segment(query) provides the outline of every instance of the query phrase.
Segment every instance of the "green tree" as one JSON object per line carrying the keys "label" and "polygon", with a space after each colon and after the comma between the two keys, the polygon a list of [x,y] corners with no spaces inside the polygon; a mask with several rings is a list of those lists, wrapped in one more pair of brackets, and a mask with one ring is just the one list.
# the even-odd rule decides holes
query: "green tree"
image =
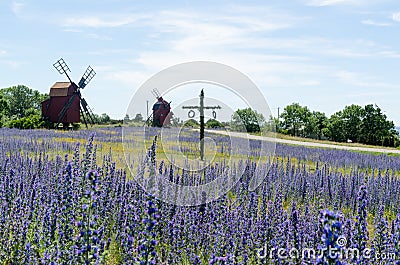
{"label": "green tree", "polygon": [[8,115],[9,113],[9,109],[10,107],[8,102],[2,94],[0,94],[0,115]]}
{"label": "green tree", "polygon": [[12,128],[25,129],[33,129],[40,128],[44,127],[45,123],[42,119],[40,115],[31,115],[29,116],[23,117],[19,119],[15,119],[11,121],[8,123],[8,127]]}
{"label": "green tree", "polygon": [[344,142],[350,140],[353,142],[359,142],[361,124],[364,117],[364,111],[362,107],[358,105],[354,104],[347,106],[342,110],[334,113],[328,121],[327,127],[329,132],[325,133],[331,140],[339,142]]}
{"label": "green tree", "polygon": [[190,120],[186,120],[183,125],[183,126],[188,127],[199,127],[199,122],[197,122],[197,121],[193,119],[188,119]]}
{"label": "green tree", "polygon": [[220,128],[224,127],[221,122],[220,122],[215,119],[210,119],[205,123],[205,127],[210,128]]}
{"label": "green tree", "polygon": [[365,114],[363,109],[362,107],[358,105],[353,104],[349,106],[346,106],[342,112],[342,119],[344,124],[344,128],[346,141],[350,140],[353,142],[359,142],[360,132],[361,125]]}
{"label": "green tree", "polygon": [[124,123],[127,123],[131,121],[130,118],[131,117],[127,114],[126,114],[123,120]]}
{"label": "green tree", "polygon": [[328,119],[327,126],[323,131],[324,135],[326,135],[330,140],[338,142],[342,142],[346,141],[345,125],[343,120],[342,117],[343,116],[342,111],[339,111],[335,113]]}
{"label": "green tree", "polygon": [[353,104],[354,105],[347,106],[341,111],[337,112],[330,117],[327,123],[327,127],[324,133],[328,136],[330,140],[341,142],[349,140],[353,142],[357,142],[374,145],[379,145],[396,146],[398,143],[398,133],[395,129],[393,121],[388,121],[386,115],[382,113],[381,109],[377,106],[370,104],[363,107]]}
{"label": "green tree", "polygon": [[143,117],[141,113],[137,113],[134,119],[132,120],[135,122],[143,122],[144,121]]}
{"label": "green tree", "polygon": [[378,145],[383,145],[384,139],[391,136],[395,133],[395,129],[393,121],[388,121],[386,115],[382,113],[381,109],[375,105],[369,104],[364,107],[364,117],[361,123],[360,134],[360,142],[367,144]]}
{"label": "green tree", "polygon": [[252,132],[260,132],[262,127],[264,126],[265,120],[265,119],[262,114],[260,114],[250,108],[245,108],[247,109],[239,109],[232,115],[231,126],[232,129],[238,131],[244,131],[244,130],[251,133]]}
{"label": "green tree", "polygon": [[111,123],[111,119],[110,116],[105,113],[102,113],[98,119],[98,121],[102,124],[107,124]]}
{"label": "green tree", "polygon": [[33,90],[23,85],[19,85],[11,87],[2,89],[1,88],[1,92],[0,92],[7,101],[9,105],[9,115],[17,118],[17,119],[28,116],[33,115],[39,115],[41,107],[41,102],[48,98],[48,95],[42,94],[37,90]]}
{"label": "green tree", "polygon": [[326,127],[327,119],[326,114],[318,111],[312,111],[308,116],[308,120],[306,121],[304,131],[305,137],[314,138],[321,140],[324,134],[323,132]]}
{"label": "green tree", "polygon": [[311,115],[311,113],[307,107],[300,106],[299,103],[292,103],[292,104],[285,107],[284,110],[280,116],[282,118],[282,122],[281,124],[283,128],[283,129],[287,130],[290,135],[297,136],[304,136],[306,135],[305,131],[304,131],[307,124]]}
{"label": "green tree", "polygon": [[9,114],[9,105],[8,101],[4,98],[4,96],[0,94],[0,127],[3,127],[4,124],[7,120],[7,118]]}

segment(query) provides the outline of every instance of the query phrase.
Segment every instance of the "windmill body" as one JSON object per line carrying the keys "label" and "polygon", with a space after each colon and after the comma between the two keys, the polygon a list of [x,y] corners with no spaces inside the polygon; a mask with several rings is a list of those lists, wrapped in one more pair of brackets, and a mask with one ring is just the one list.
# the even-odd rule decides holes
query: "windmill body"
{"label": "windmill body", "polygon": [[93,115],[91,110],[86,101],[82,96],[80,90],[86,87],[86,86],[94,76],[96,74],[93,69],[89,66],[82,77],[78,84],[72,81],[67,72],[70,71],[63,59],[59,59],[53,66],[58,70],[60,74],[65,74],[69,81],[65,82],[57,82],[50,88],[49,99],[42,102],[42,115],[53,127],[57,127],[61,123],[65,128],[71,124],[81,122],[81,116],[87,128],[87,122],[93,124],[94,122]]}
{"label": "windmill body", "polygon": [[157,98],[157,102],[153,105],[152,109],[153,113],[152,115],[153,119],[152,124],[155,127],[161,127],[165,125],[169,125],[172,115],[170,103],[163,99],[157,89],[153,89],[153,95]]}
{"label": "windmill body", "polygon": [[[75,96],[74,98],[74,92],[76,89],[74,83],[66,82],[56,82],[50,89],[50,98],[42,103],[42,112],[43,116],[47,118],[48,121],[55,124],[60,123],[80,123],[80,112],[81,110],[79,97]],[[59,120],[59,115],[63,109],[70,101],[71,106],[67,109],[63,118]]]}

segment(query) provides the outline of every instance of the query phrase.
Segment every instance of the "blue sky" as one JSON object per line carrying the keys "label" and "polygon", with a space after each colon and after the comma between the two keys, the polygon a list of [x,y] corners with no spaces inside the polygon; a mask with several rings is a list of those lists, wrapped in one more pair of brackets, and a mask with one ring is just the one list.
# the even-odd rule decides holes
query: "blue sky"
{"label": "blue sky", "polygon": [[[51,65],[62,56],[72,70],[71,76],[77,83],[89,63],[96,71],[97,75],[82,93],[96,113],[107,113],[114,118],[123,117],[135,90],[154,74],[170,66],[180,63],[198,60],[218,62],[232,66],[250,77],[263,93],[273,113],[291,103],[297,102],[330,115],[350,104],[377,104],[396,125],[400,125],[400,73],[400,2],[396,0],[305,0],[279,1],[144,1],[102,0],[39,1],[28,0],[11,1],[1,0],[0,5],[0,87],[22,84],[46,93],[54,82],[66,80]],[[142,115],[146,112],[146,99],[142,101],[143,108]],[[148,100],[153,101],[150,90]]]}

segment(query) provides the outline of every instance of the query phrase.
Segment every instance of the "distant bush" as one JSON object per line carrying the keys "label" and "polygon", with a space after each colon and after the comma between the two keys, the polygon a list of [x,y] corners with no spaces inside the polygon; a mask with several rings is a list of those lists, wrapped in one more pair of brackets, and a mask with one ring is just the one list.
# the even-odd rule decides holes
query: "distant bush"
{"label": "distant bush", "polygon": [[45,122],[41,117],[40,115],[32,114],[32,115],[18,119],[12,120],[8,123],[8,127],[12,128],[25,129],[33,129],[40,128],[44,127],[45,123]]}
{"label": "distant bush", "polygon": [[223,128],[224,126],[223,127],[222,123],[215,119],[209,119],[205,124],[206,127],[209,128]]}
{"label": "distant bush", "polygon": [[199,123],[195,120],[194,119],[190,119],[186,121],[185,121],[183,125],[185,127],[191,127],[195,128],[199,127]]}

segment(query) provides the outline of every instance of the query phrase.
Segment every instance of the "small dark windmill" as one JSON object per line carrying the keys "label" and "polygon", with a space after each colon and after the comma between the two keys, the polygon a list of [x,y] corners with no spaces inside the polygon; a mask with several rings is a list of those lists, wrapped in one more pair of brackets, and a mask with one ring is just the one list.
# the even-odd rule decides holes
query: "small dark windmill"
{"label": "small dark windmill", "polygon": [[62,58],[52,65],[57,69],[60,74],[65,74],[69,81],[70,82],[56,82],[50,89],[50,98],[42,103],[42,116],[57,128],[59,124],[63,123],[63,127],[67,127],[71,124],[80,122],[81,114],[87,128],[87,123],[94,124],[94,120],[92,112],[86,101],[82,96],[80,90],[85,88],[95,75],[95,71],[89,65],[78,84],[74,83],[68,74],[70,70],[68,66]]}
{"label": "small dark windmill", "polygon": [[160,94],[159,92],[156,88],[152,90],[152,94],[156,97],[157,101],[153,106],[152,109],[152,115],[147,119],[146,123],[149,124],[151,119],[152,119],[152,126],[157,127],[161,127],[165,125],[169,125],[170,124],[170,120],[173,114],[171,110],[170,102],[167,102]]}

